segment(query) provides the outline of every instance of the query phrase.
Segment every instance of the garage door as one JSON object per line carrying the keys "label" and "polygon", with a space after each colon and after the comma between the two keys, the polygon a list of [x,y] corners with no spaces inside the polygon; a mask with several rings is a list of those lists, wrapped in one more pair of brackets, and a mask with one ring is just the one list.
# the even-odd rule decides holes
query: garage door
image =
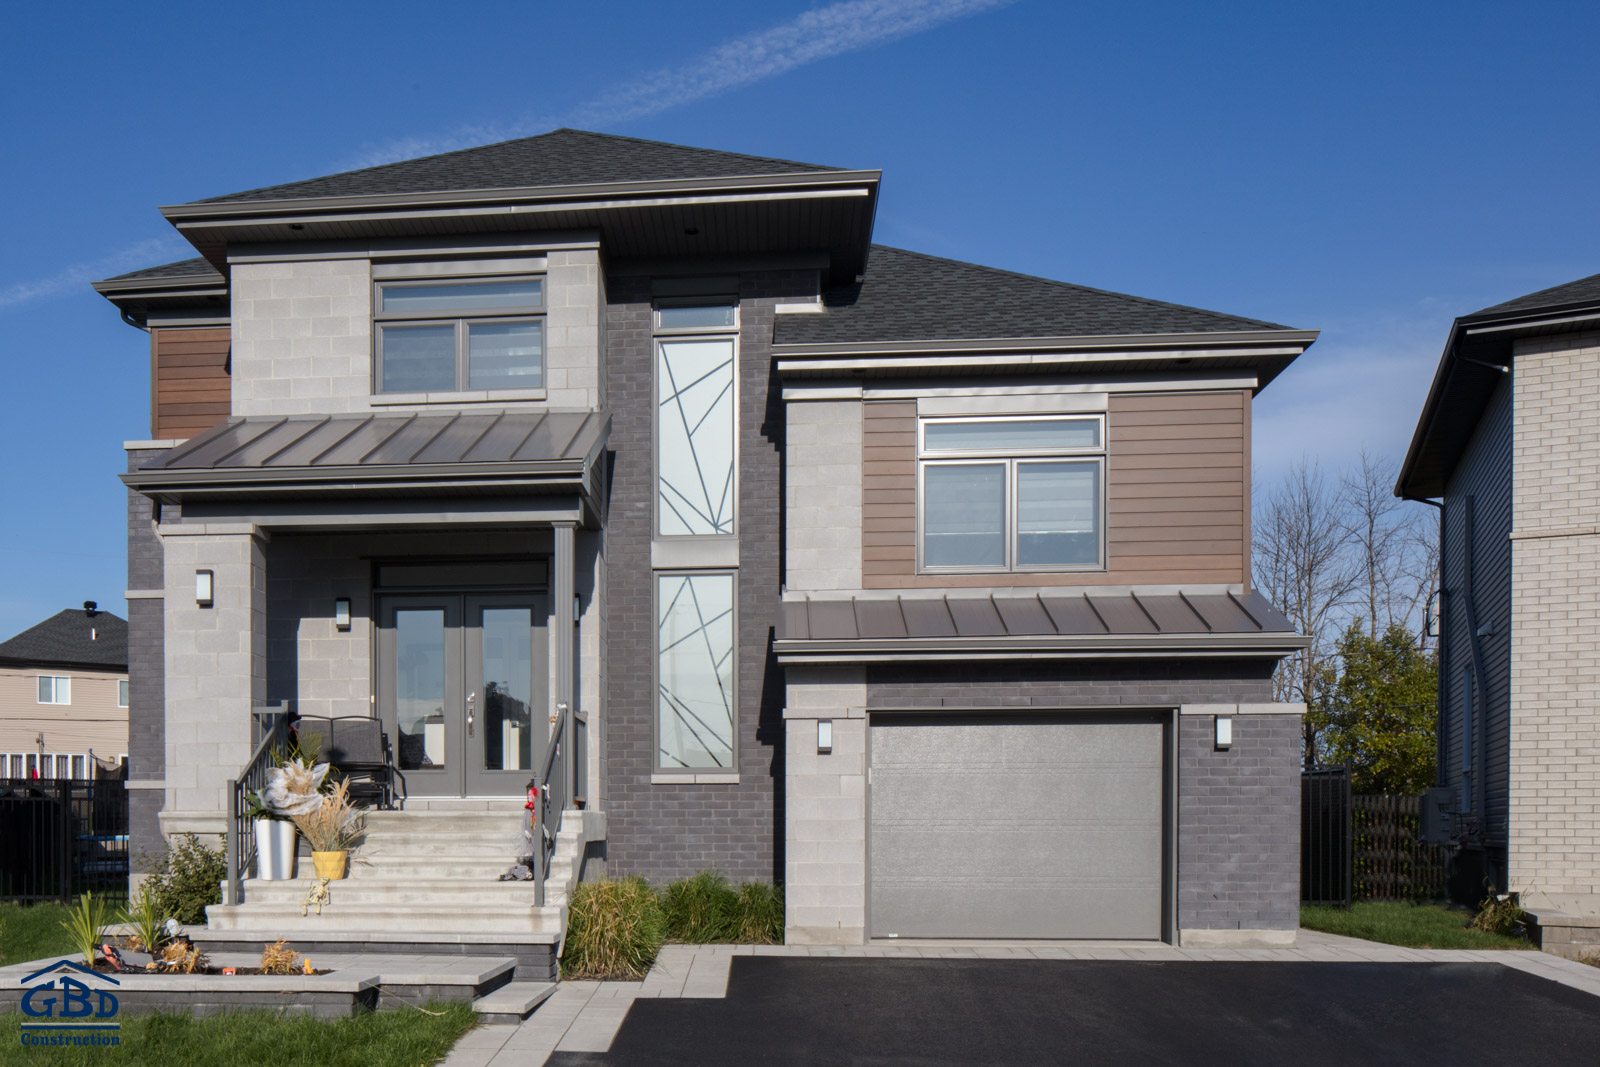
{"label": "garage door", "polygon": [[1007,719],[877,715],[870,726],[869,920],[872,937],[1069,938],[1158,939],[1162,934],[1163,856],[1163,726],[1160,721],[1088,716]]}

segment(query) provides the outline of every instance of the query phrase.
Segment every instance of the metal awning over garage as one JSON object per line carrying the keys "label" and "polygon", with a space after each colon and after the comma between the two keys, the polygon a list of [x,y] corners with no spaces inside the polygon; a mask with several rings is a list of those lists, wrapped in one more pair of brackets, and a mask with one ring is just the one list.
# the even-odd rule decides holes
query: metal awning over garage
{"label": "metal awning over garage", "polygon": [[773,649],[784,662],[831,662],[1036,656],[1177,655],[1284,655],[1306,645],[1291,623],[1259,593],[1063,593],[1059,595],[913,596],[788,601],[783,604]]}
{"label": "metal awning over garage", "polygon": [[392,413],[314,417],[251,417],[231,419],[121,477],[132,488],[163,502],[272,497],[309,497],[576,494],[593,503],[597,465],[611,424],[606,413],[555,413],[532,411],[494,411],[468,413]]}

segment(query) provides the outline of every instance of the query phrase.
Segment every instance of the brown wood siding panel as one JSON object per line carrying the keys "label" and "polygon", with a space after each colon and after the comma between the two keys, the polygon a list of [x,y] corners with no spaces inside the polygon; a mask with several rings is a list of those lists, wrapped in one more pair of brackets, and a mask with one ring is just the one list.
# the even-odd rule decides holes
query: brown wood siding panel
{"label": "brown wood siding panel", "polygon": [[231,413],[231,384],[229,371],[230,331],[225,328],[170,329],[151,330],[152,361],[152,436],[157,439],[181,439],[193,436],[213,426]]}
{"label": "brown wood siding panel", "polygon": [[1248,392],[1218,392],[1111,395],[1107,427],[1107,569],[1103,571],[916,575],[915,570],[915,403],[902,401],[868,401],[863,406],[863,587],[876,589],[1005,586],[1094,586],[1140,584],[1212,584],[1245,582],[1248,563]]}

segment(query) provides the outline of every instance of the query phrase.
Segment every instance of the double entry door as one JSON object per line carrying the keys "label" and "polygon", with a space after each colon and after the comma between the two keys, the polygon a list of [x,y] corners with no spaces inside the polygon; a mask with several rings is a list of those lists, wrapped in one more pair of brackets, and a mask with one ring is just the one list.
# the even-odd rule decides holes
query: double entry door
{"label": "double entry door", "polygon": [[503,796],[522,794],[544,755],[548,732],[548,598],[542,594],[452,595],[390,595],[379,600],[377,700],[408,795]]}

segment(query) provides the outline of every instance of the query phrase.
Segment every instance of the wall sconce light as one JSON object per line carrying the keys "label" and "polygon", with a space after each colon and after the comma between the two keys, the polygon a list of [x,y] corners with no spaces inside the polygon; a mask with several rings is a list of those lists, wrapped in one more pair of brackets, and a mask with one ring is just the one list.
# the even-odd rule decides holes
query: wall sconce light
{"label": "wall sconce light", "polygon": [[1232,718],[1225,716],[1217,716],[1215,720],[1215,750],[1224,751],[1230,749],[1232,736]]}
{"label": "wall sconce light", "polygon": [[200,607],[208,608],[213,606],[214,598],[214,575],[212,570],[196,570],[195,592],[196,604]]}
{"label": "wall sconce light", "polygon": [[832,749],[832,720],[819,720],[817,724],[817,750],[819,754],[830,754]]}
{"label": "wall sconce light", "polygon": [[351,627],[351,600],[347,597],[340,597],[335,599],[334,612],[334,623],[337,631],[349,631]]}

